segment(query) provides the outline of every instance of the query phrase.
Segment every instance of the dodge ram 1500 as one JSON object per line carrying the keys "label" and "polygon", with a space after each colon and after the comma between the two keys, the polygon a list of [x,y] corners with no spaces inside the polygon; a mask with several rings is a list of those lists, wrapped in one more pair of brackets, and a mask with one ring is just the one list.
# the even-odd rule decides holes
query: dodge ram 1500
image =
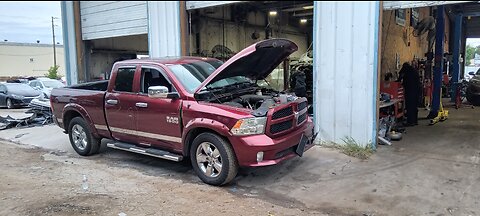
{"label": "dodge ram 1500", "polygon": [[111,139],[107,146],[113,148],[175,161],[189,157],[195,172],[203,182],[213,185],[223,185],[234,179],[240,166],[251,167],[272,165],[296,156],[300,156],[313,145],[314,133],[313,124],[307,113],[307,100],[289,93],[275,91],[258,83],[263,80],[283,61],[291,54],[297,50],[297,46],[291,41],[283,39],[272,39],[259,42],[246,48],[224,63],[216,59],[196,57],[127,60],[115,63],[109,80],[86,83],[52,90],[50,100],[55,122],[68,134],[72,146],[78,154],[86,156],[98,153],[101,138]]}

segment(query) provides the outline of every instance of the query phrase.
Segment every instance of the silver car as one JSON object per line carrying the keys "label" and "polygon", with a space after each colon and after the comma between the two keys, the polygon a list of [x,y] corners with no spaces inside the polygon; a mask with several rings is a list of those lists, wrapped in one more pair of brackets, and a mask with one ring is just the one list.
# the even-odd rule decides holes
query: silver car
{"label": "silver car", "polygon": [[45,98],[50,98],[50,94],[52,89],[55,88],[60,88],[65,86],[63,83],[57,80],[48,78],[37,78],[37,79],[30,81],[29,84],[34,89],[42,91]]}

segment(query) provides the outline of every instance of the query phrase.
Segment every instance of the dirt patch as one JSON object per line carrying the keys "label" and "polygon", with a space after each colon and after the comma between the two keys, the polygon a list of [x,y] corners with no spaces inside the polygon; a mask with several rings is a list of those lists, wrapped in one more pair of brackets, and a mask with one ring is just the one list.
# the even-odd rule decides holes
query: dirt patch
{"label": "dirt patch", "polygon": [[[290,199],[286,203],[275,203],[262,199],[264,191],[253,189],[244,194],[232,193],[228,187],[214,187],[206,185],[198,181],[179,179],[171,176],[165,177],[156,173],[130,167],[113,166],[104,162],[105,158],[99,157],[73,157],[57,152],[49,152],[37,148],[31,149],[21,148],[15,144],[0,141],[2,148],[0,152],[0,189],[1,193],[0,206],[4,206],[0,211],[0,215],[117,215],[122,212],[128,215],[208,215],[214,213],[214,215],[323,215],[319,212],[307,209],[300,205],[285,207],[292,203]],[[82,190],[82,177],[84,173],[88,178],[88,190]]]}

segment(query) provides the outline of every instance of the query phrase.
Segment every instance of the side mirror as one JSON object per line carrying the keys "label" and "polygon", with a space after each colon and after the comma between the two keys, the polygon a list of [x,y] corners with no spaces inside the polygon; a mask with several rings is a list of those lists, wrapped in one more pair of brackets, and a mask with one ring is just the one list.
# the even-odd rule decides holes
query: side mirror
{"label": "side mirror", "polygon": [[4,90],[0,90],[0,93],[4,94],[8,93]]}
{"label": "side mirror", "polygon": [[163,98],[176,99],[180,97],[180,95],[176,92],[168,92],[168,88],[164,86],[150,86],[148,89],[148,96],[152,98]]}
{"label": "side mirror", "polygon": [[468,73],[469,75],[474,76],[475,74],[476,73],[472,71]]}

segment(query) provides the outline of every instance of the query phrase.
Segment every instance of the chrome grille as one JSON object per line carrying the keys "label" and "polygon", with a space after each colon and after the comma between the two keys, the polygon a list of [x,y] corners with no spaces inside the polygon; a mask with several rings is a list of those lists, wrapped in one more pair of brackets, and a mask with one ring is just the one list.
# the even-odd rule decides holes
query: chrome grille
{"label": "chrome grille", "polygon": [[274,134],[277,133],[288,130],[288,129],[292,128],[293,124],[293,121],[291,120],[287,120],[289,121],[286,121],[278,123],[271,125],[270,129],[270,133]]}
{"label": "chrome grille", "polygon": [[284,108],[274,113],[273,112],[272,119],[272,120],[281,118],[289,116],[293,114],[293,109],[290,105],[289,107]]}
{"label": "chrome grille", "polygon": [[298,111],[300,111],[306,108],[307,106],[307,101],[306,101],[299,103],[297,106]]}
{"label": "chrome grille", "polygon": [[302,123],[306,120],[307,114],[307,112],[302,113],[304,114],[299,115],[297,121],[297,125],[301,124]]}

